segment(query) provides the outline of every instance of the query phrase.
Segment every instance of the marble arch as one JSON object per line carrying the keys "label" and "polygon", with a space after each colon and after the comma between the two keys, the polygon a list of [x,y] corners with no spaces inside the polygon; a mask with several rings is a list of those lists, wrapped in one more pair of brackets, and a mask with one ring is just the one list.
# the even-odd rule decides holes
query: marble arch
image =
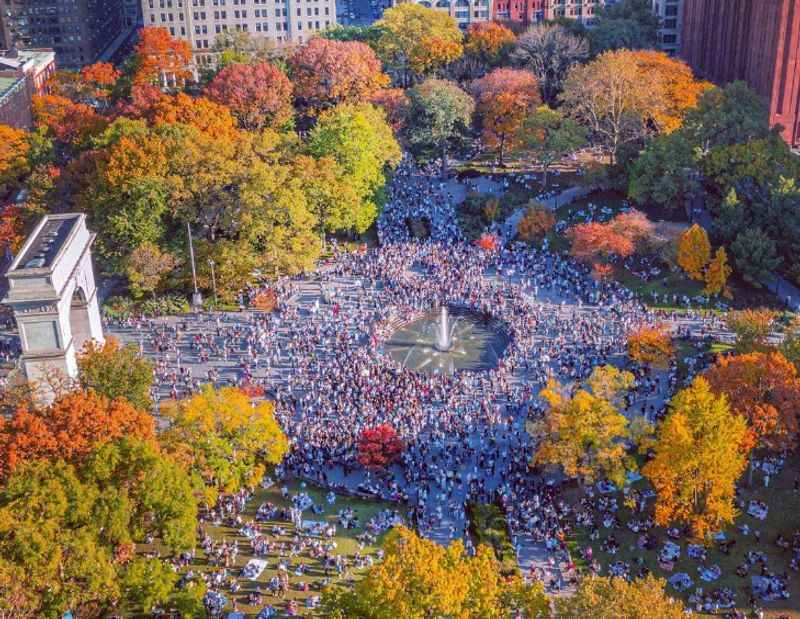
{"label": "marble arch", "polygon": [[54,371],[75,379],[78,373],[76,355],[89,340],[104,342],[91,256],[91,246],[95,237],[86,227],[86,215],[79,213],[45,215],[26,240],[6,273],[9,287],[3,302],[12,309],[18,326],[22,348],[22,365],[28,380],[43,383]]}

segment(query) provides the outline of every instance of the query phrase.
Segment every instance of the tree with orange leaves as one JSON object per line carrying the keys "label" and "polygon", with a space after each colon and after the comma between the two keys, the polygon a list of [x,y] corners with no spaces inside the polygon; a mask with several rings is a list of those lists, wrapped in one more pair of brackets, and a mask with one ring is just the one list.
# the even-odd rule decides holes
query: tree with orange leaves
{"label": "tree with orange leaves", "polygon": [[11,419],[0,421],[0,470],[5,477],[17,466],[27,461],[61,459],[71,463],[79,463],[100,445],[125,437],[150,441],[155,439],[155,425],[153,417],[122,399],[110,400],[104,396],[90,392],[73,392],[63,396],[46,408],[24,408],[17,410]]}
{"label": "tree with orange leaves", "polygon": [[178,85],[193,75],[189,69],[191,58],[191,48],[187,41],[172,37],[167,29],[162,27],[144,27],[139,32],[139,40],[134,50],[136,65],[136,70],[133,79],[133,84],[151,84],[163,86]]}
{"label": "tree with orange leaves", "polygon": [[318,37],[312,39],[293,54],[289,61],[290,70],[295,89],[295,94],[310,112],[316,113],[342,103],[358,104],[366,102],[371,95],[381,88],[389,85],[389,77],[382,72],[381,63],[371,48],[365,44],[357,41],[337,41]]}
{"label": "tree with orange leaves", "polygon": [[90,106],[80,103],[75,103],[66,98],[54,95],[33,96],[32,103],[36,126],[46,128],[48,134],[63,144],[79,148],[86,145],[90,138],[102,132],[108,124],[107,120],[101,116]]}
{"label": "tree with orange leaves", "polygon": [[29,171],[28,154],[30,150],[30,145],[27,132],[0,123],[0,195],[4,195],[8,185],[13,185],[25,174]]}
{"label": "tree with orange leaves", "polygon": [[660,369],[667,369],[675,354],[675,349],[669,334],[663,327],[650,327],[644,326],[629,334],[627,340],[628,356],[634,361],[641,364]]}
{"label": "tree with orange leaves", "polygon": [[480,248],[488,253],[492,253],[497,251],[499,247],[499,241],[498,237],[494,234],[490,233],[483,233],[475,242],[476,246]]}
{"label": "tree with orange leaves", "polygon": [[477,110],[481,119],[483,141],[490,148],[498,149],[499,164],[503,166],[506,149],[513,148],[518,141],[520,129],[525,119],[541,102],[538,82],[535,76],[528,71],[499,67],[484,77],[473,82],[472,88],[477,102]]}
{"label": "tree with orange leaves", "polygon": [[99,62],[86,66],[81,71],[81,77],[86,84],[90,87],[90,96],[94,99],[105,102],[121,74],[112,64],[103,62]]}
{"label": "tree with orange leaves", "polygon": [[609,225],[596,222],[577,224],[567,229],[565,235],[571,242],[571,253],[577,260],[586,263],[604,262],[616,256],[626,258],[632,255],[635,250],[635,245],[630,239],[615,231]]}
{"label": "tree with orange leaves", "polygon": [[213,101],[229,108],[238,121],[241,128],[249,130],[260,130],[268,126],[279,129],[286,126],[293,118],[292,95],[293,84],[282,70],[266,61],[253,65],[233,63],[226,66],[218,72],[206,89],[206,95]]}
{"label": "tree with orange leaves", "polygon": [[656,76],[663,94],[663,104],[652,109],[652,119],[661,133],[671,133],[679,128],[687,111],[697,107],[700,96],[714,85],[708,82],[696,79],[690,66],[682,60],[672,57],[661,51],[649,50],[636,50],[626,52],[632,56],[642,72],[651,75]]}
{"label": "tree with orange leaves", "polygon": [[196,128],[202,132],[214,137],[234,138],[238,134],[236,120],[228,108],[203,97],[192,97],[183,93],[179,93],[174,96],[168,96],[160,99],[151,110],[150,120],[154,124],[167,124],[182,123]]}
{"label": "tree with orange leaves", "polygon": [[464,52],[489,66],[496,66],[508,56],[516,41],[516,37],[510,29],[496,22],[476,22],[469,26],[464,45]]}
{"label": "tree with orange leaves", "polygon": [[708,369],[704,374],[714,392],[728,397],[732,411],[747,419],[752,432],[760,445],[777,450],[794,448],[798,438],[798,415],[800,411],[800,381],[796,367],[779,352],[754,352],[746,354],[719,357],[715,365]]}
{"label": "tree with orange leaves", "polygon": [[554,226],[556,221],[555,216],[549,209],[540,204],[532,203],[528,207],[523,216],[517,224],[517,233],[520,238],[528,242],[540,241]]}

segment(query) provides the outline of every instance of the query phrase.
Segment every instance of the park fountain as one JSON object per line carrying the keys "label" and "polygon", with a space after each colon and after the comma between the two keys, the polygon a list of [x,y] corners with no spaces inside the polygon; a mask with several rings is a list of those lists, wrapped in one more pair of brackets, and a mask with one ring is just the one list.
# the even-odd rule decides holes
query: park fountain
{"label": "park fountain", "polygon": [[440,352],[447,352],[453,347],[452,336],[448,323],[448,310],[446,305],[442,305],[440,311],[440,317],[438,329],[438,334],[436,342],[434,346]]}
{"label": "park fountain", "polygon": [[483,315],[460,307],[451,308],[443,305],[437,310],[401,324],[384,345],[385,352],[402,365],[414,371],[428,373],[453,373],[458,370],[483,371],[496,367],[508,344],[508,339],[502,327],[498,328]]}

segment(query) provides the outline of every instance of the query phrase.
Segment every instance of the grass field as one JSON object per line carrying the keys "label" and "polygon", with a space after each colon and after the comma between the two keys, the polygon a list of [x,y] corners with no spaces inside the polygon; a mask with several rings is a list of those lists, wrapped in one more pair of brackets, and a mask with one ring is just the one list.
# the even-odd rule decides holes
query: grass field
{"label": "grass field", "polygon": [[[280,611],[279,617],[286,617],[287,600],[297,600],[300,604],[299,617],[317,617],[317,612],[303,608],[305,600],[314,595],[319,595],[325,576],[321,561],[304,552],[297,556],[289,558],[290,591],[283,600],[271,594],[265,585],[279,572],[277,568],[280,557],[277,553],[266,557],[254,557],[248,539],[235,528],[205,524],[205,530],[217,543],[222,540],[238,542],[240,552],[234,564],[229,570],[230,575],[237,576],[244,565],[252,558],[267,560],[267,567],[255,582],[240,578],[241,590],[235,595],[226,589],[222,591],[229,601],[226,612],[233,610],[234,599],[238,610],[248,618],[254,618],[263,607],[270,604]],[[309,511],[304,512],[304,519],[337,523],[337,513],[344,508],[353,508],[361,525],[355,529],[348,529],[338,526],[333,541],[336,545],[335,553],[352,557],[357,551],[363,555],[376,553],[377,546],[361,544],[356,538],[365,531],[364,526],[371,517],[385,509],[396,509],[403,514],[402,506],[378,501],[367,501],[339,494],[334,505],[330,507],[325,499],[326,492],[309,486],[302,489],[313,499],[315,504],[324,507],[324,513],[316,516]],[[242,516],[245,523],[254,520],[257,507],[266,500],[280,507],[290,507],[290,501],[283,499],[278,485],[271,488],[258,490]],[[262,530],[268,534],[269,539],[285,543],[285,559],[295,533],[294,527],[288,521],[262,523]],[[220,569],[210,564],[204,552],[198,546],[198,554],[191,568],[194,572],[212,573]],[[262,592],[262,602],[260,606],[247,605],[247,595],[257,589]],[[293,570],[301,562],[312,569],[306,575],[296,576]],[[271,535],[272,524],[280,525],[286,531],[285,535]],[[301,489],[297,482],[286,484],[292,494]],[[144,545],[138,549],[144,552],[158,549]],[[309,590],[305,591],[299,587],[306,582]],[[352,570],[350,575],[357,575],[358,571]]]}
{"label": "grass field", "polygon": [[[701,587],[706,591],[726,587],[737,593],[737,602],[740,608],[745,609],[749,598],[750,575],[759,573],[752,566],[746,577],[738,577],[735,572],[737,566],[743,563],[747,552],[754,549],[762,551],[768,556],[768,568],[775,574],[788,573],[790,599],[760,604],[768,617],[781,617],[800,618],[800,575],[790,570],[791,550],[780,549],[775,543],[777,535],[781,534],[790,541],[794,532],[800,530],[800,493],[793,489],[794,479],[800,465],[800,454],[795,453],[787,462],[785,467],[771,482],[769,488],[764,488],[759,474],[755,475],[753,488],[744,488],[740,494],[745,506],[750,499],[762,500],[769,506],[768,517],[762,522],[742,512],[736,520],[735,526],[728,527],[725,532],[727,537],[737,540],[728,556],[713,547],[709,548],[705,566],[717,564],[722,568],[722,576],[714,582],[703,582],[699,577],[698,568],[701,564],[687,556],[687,540],[680,540],[681,555],[672,572],[665,572],[658,565],[657,555],[667,538],[665,530],[657,527],[649,531],[657,537],[656,550],[641,550],[636,547],[637,535],[623,526],[631,512],[627,507],[622,507],[623,497],[621,493],[617,498],[620,505],[619,518],[623,525],[620,529],[601,528],[600,538],[591,542],[586,528],[578,527],[571,541],[573,549],[591,546],[595,557],[602,566],[604,575],[610,564],[620,560],[629,563],[634,574],[640,567],[634,562],[639,558],[657,577],[668,578],[673,573],[686,572],[694,581],[694,586],[687,592],[679,593],[667,585],[669,594],[687,600],[694,587]],[[619,551],[613,555],[601,551],[601,544],[612,532],[619,543]],[[744,525],[761,532],[761,542],[757,544],[752,532],[745,537],[736,527]],[[647,483],[641,480],[635,486]]]}

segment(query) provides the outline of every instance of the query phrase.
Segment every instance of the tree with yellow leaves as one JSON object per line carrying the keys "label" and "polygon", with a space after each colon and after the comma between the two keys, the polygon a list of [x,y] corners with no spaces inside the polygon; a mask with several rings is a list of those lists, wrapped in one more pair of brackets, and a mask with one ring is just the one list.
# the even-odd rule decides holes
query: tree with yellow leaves
{"label": "tree with yellow leaves", "polygon": [[207,385],[201,392],[178,402],[169,402],[162,407],[162,413],[170,423],[170,427],[162,436],[162,445],[191,472],[201,478],[207,489],[205,496],[208,503],[213,503],[219,493],[229,493],[258,483],[268,467],[280,463],[288,449],[288,442],[274,415],[274,407],[271,402],[263,401],[254,406],[250,398],[238,388],[228,387],[217,390]]}
{"label": "tree with yellow leaves", "polygon": [[727,398],[713,393],[706,378],[696,377],[690,386],[678,392],[671,400],[668,414],[658,431],[654,458],[645,465],[642,472],[656,490],[655,520],[661,527],[673,523],[688,524],[697,540],[707,538],[721,527],[732,522],[737,514],[734,504],[736,482],[745,469],[750,438],[746,418],[731,412]]}
{"label": "tree with yellow leaves", "polygon": [[707,295],[721,295],[730,299],[732,295],[727,285],[728,279],[732,272],[732,268],[728,265],[727,256],[724,247],[719,247],[710,263],[709,263],[704,276],[705,286],[703,292]]}
{"label": "tree with yellow leaves", "polygon": [[665,581],[649,575],[642,579],[636,579],[630,582],[620,577],[610,577],[590,576],[582,579],[575,595],[559,597],[555,600],[556,616],[562,619],[640,619],[644,618],[671,619],[683,619],[685,610],[682,602],[672,598],[665,592]]}
{"label": "tree with yellow leaves", "polygon": [[419,76],[429,73],[459,58],[463,54],[462,35],[455,20],[445,12],[410,2],[398,4],[385,10],[382,17],[373,25],[382,33],[376,44],[376,51],[387,66],[397,72],[406,86],[411,74]]}
{"label": "tree with yellow leaves", "polygon": [[631,360],[641,364],[660,369],[667,369],[675,354],[675,350],[669,333],[662,327],[649,327],[645,326],[638,329],[628,335],[627,342],[628,354]]}
{"label": "tree with yellow leaves", "polygon": [[616,408],[619,396],[632,385],[633,375],[606,366],[595,369],[588,381],[588,389],[580,389],[571,397],[565,394],[564,387],[552,380],[539,395],[549,403],[549,408],[539,429],[544,436],[534,459],[537,464],[560,465],[568,476],[578,476],[583,483],[593,483],[597,478],[607,477],[620,487],[624,482],[626,470],[635,466],[626,456],[625,440],[629,435],[627,418]]}
{"label": "tree with yellow leaves", "polygon": [[684,269],[691,278],[699,281],[703,281],[703,273],[711,258],[711,245],[706,230],[698,224],[694,224],[682,233],[678,240],[677,249],[677,262],[680,267]]}
{"label": "tree with yellow leaves", "polygon": [[401,527],[389,532],[384,543],[385,558],[382,562],[372,567],[351,590],[329,589],[323,599],[323,615],[332,619],[383,619],[387,618],[422,619],[437,617],[457,617],[461,619],[504,619],[517,612],[530,619],[549,617],[549,605],[540,582],[526,586],[519,577],[507,580],[500,575],[500,567],[490,547],[480,545],[474,557],[468,556],[460,540],[445,548],[435,542],[423,539],[408,529]]}

